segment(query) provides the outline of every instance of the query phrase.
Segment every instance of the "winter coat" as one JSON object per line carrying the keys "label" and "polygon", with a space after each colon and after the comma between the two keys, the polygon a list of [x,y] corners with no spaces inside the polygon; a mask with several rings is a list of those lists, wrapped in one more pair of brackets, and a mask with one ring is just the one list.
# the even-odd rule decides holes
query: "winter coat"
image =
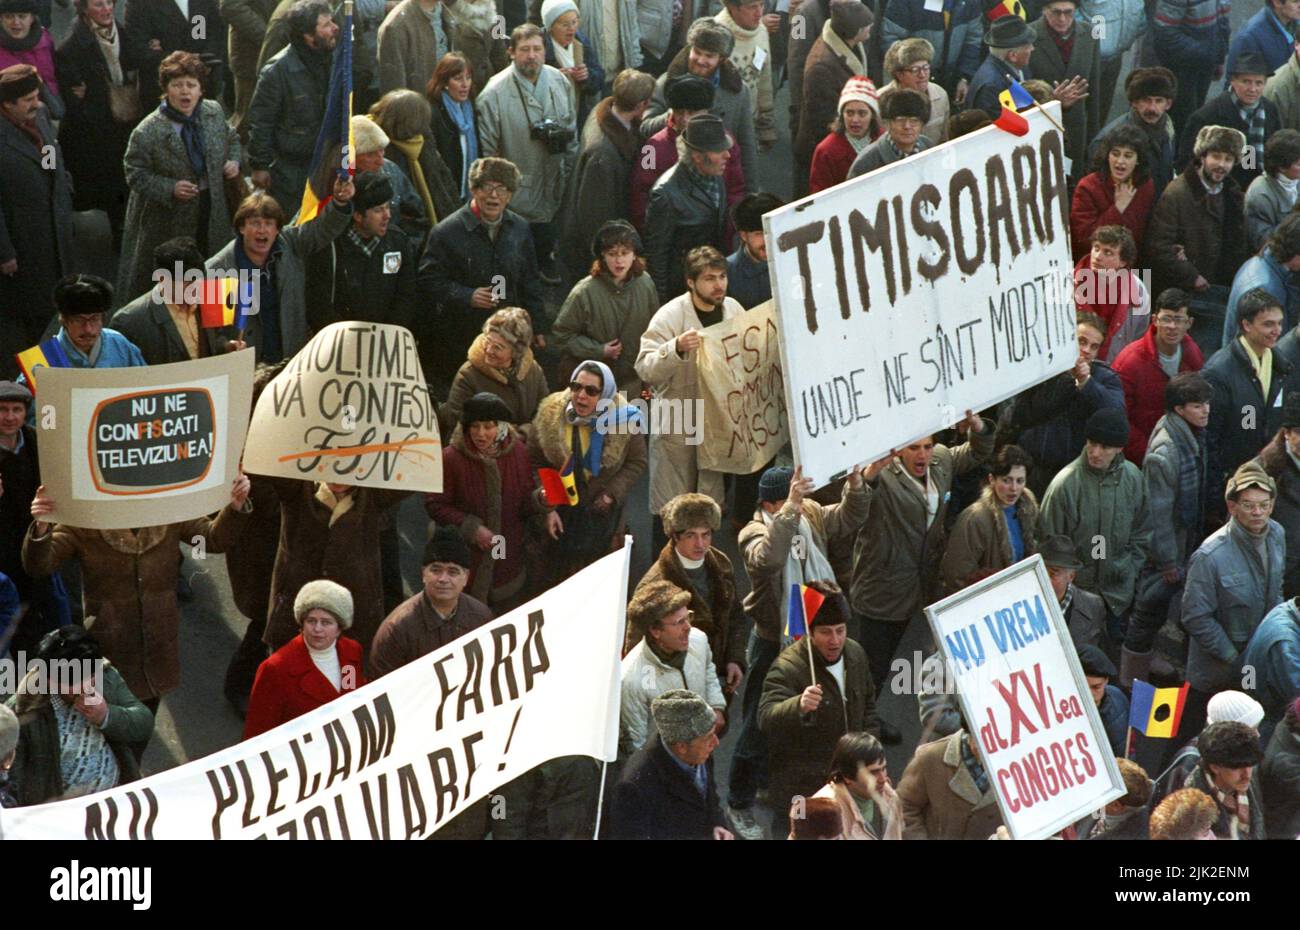
{"label": "winter coat", "polygon": [[1270,74],[1283,67],[1292,56],[1294,44],[1293,34],[1294,24],[1289,27],[1283,25],[1269,5],[1265,4],[1236,31],[1231,40],[1226,61],[1226,73],[1230,74],[1240,55],[1244,53],[1253,53],[1262,57]]}
{"label": "winter coat", "polygon": [[[757,512],[739,533],[737,544],[750,580],[750,592],[744,596],[744,609],[758,637],[772,643],[780,642],[782,637],[782,608],[789,596],[784,572],[793,542],[799,533],[800,517],[806,519],[813,538],[804,542],[827,556],[833,546],[846,545],[862,527],[870,509],[870,499],[866,488],[854,489],[846,482],[839,503],[825,506],[806,498],[800,511],[787,504],[773,516],[770,527]],[[810,580],[835,581],[834,577]]]}
{"label": "winter coat", "polygon": [[47,576],[75,557],[80,561],[83,583],[83,601],[86,624],[104,653],[117,667],[130,691],[141,700],[157,699],[180,685],[179,631],[180,611],[176,595],[180,566],[178,546],[201,536],[209,553],[227,552],[242,530],[244,514],[228,506],[214,518],[201,518],[180,523],[129,530],[91,530],[56,524],[38,540],[33,522],[23,543],[23,567],[32,576]]}
{"label": "winter coat", "polygon": [[747,311],[771,299],[771,280],[767,261],[759,262],[750,255],[747,247],[742,243],[727,258],[728,295],[736,299]]}
{"label": "winter coat", "polygon": [[[1204,520],[1207,502],[1206,497],[1212,491],[1205,482],[1204,436],[1197,437],[1193,428],[1176,413],[1170,412],[1156,422],[1142,465],[1151,517],[1152,534],[1148,558],[1150,566],[1162,571],[1172,568],[1183,568],[1204,537]],[[1201,458],[1199,465],[1201,503],[1195,511],[1199,516],[1188,521],[1183,514],[1183,496],[1191,490],[1183,486],[1181,475],[1184,456],[1189,452]]]}
{"label": "winter coat", "polygon": [[[543,510],[525,442],[519,434],[512,430],[500,454],[491,458],[481,455],[457,424],[443,455],[443,490],[425,495],[425,509],[436,525],[456,527],[471,552],[470,581],[465,591],[482,602],[505,601],[521,590],[525,582],[525,520]],[[479,527],[487,527],[492,534],[505,540],[501,553],[481,549],[474,540]]]}
{"label": "winter coat", "polygon": [[496,369],[487,363],[485,352],[485,337],[481,336],[475,338],[468,351],[468,359],[458,371],[453,381],[448,401],[439,407],[439,419],[443,435],[450,435],[459,424],[464,404],[477,393],[491,393],[500,398],[511,412],[511,423],[518,427],[531,422],[541,401],[549,392],[545,375],[534,359],[531,348],[525,348],[521,359],[513,372]]}
{"label": "winter coat", "polygon": [[315,497],[317,486],[314,482],[280,478],[268,479],[280,499],[281,526],[264,641],[275,651],[292,639],[299,629],[292,606],[300,588],[309,581],[325,578],[342,585],[353,595],[354,615],[348,634],[367,650],[384,615],[379,542],[380,528],[386,511],[400,503],[403,492],[357,487],[351,493],[356,502],[330,525],[332,513]]}
{"label": "winter coat", "polygon": [[850,48],[832,31],[828,22],[809,53],[805,64],[802,86],[802,103],[798,134],[793,140],[794,157],[802,164],[810,164],[815,150],[838,115],[840,94],[848,80],[856,75],[866,76],[865,51],[861,45]]}
{"label": "winter coat", "polygon": [[228,53],[230,69],[236,78],[253,82],[257,79],[259,54],[272,15],[277,5],[275,0],[220,0],[220,13],[229,26]]}
{"label": "winter coat", "polygon": [[1265,821],[1268,826],[1268,837],[1278,839],[1294,839],[1300,835],[1300,727],[1283,723],[1276,728],[1266,750],[1259,772],[1258,779],[1265,806]]}
{"label": "winter coat", "polygon": [[[865,651],[853,639],[847,639],[841,657],[845,685],[843,693],[820,654],[814,649],[813,664],[810,668],[809,644],[802,640],[791,643],[776,658],[764,679],[758,714],[759,727],[767,738],[769,754],[769,790],[772,806],[784,811],[794,796],[809,797],[824,784],[828,763],[838,739],[845,733],[867,731],[879,736],[879,719],[876,715],[874,693]],[[800,697],[813,679],[814,671],[816,683],[822,687],[822,703],[809,715],[800,710]]]}
{"label": "winter coat", "polygon": [[[707,600],[695,586],[682,565],[670,539],[661,551],[656,560],[637,584],[637,591],[654,581],[668,581],[690,594],[691,626],[707,637],[717,676],[725,681],[727,663],[734,663],[743,670],[746,665],[747,626],[742,615],[731,561],[722,550],[711,546],[704,558],[704,569],[707,577],[708,595]],[[629,625],[624,647],[625,656],[636,645],[637,632]]]}
{"label": "winter coat", "polygon": [[1102,646],[1102,639],[1105,634],[1107,609],[1102,597],[1078,587],[1072,583],[1070,587],[1073,592],[1070,605],[1065,617],[1068,631],[1076,650],[1085,645]]}
{"label": "winter coat", "polygon": [[849,170],[858,154],[846,136],[839,132],[828,132],[816,146],[812,153],[809,176],[808,193],[812,194],[831,188],[847,180]]}
{"label": "winter coat", "polygon": [[[60,699],[28,688],[26,680],[20,684],[19,691],[7,702],[18,718],[20,728],[17,748],[10,774],[22,807],[59,800],[67,789],[61,768],[61,743],[56,716],[50,701]],[[103,697],[109,705],[109,712],[101,731],[118,764],[120,785],[135,781],[141,774],[132,746],[145,744],[153,733],[154,715],[131,690],[111,662],[107,660],[103,666]]]}
{"label": "winter coat", "polygon": [[860,808],[849,790],[842,782],[828,782],[811,797],[833,800],[839,810],[841,826],[841,838],[848,840],[902,840],[903,819],[900,803],[895,794],[892,806],[882,807],[877,800],[877,812],[882,820],[881,833],[877,835],[875,826],[864,823]]}
{"label": "winter coat", "polygon": [[[0,44],[0,70],[22,64],[31,65],[37,69],[39,77],[48,90],[56,99],[60,98],[60,86],[56,71],[55,44],[49,29],[43,27],[41,22],[33,21],[30,28],[39,31],[39,37],[33,47],[25,50],[12,50]],[[65,87],[62,96],[71,96]],[[4,38],[9,39],[7,32]]]}
{"label": "winter coat", "polygon": [[1088,148],[1086,165],[1093,166],[1099,146],[1113,131],[1123,124],[1138,129],[1149,142],[1148,150],[1150,178],[1154,185],[1154,196],[1158,199],[1175,175],[1174,165],[1176,157],[1173,122],[1167,115],[1162,119],[1163,131],[1152,132],[1145,129],[1146,124],[1131,106],[1122,114],[1102,127],[1090,143]]}
{"label": "winter coat", "polygon": [[[635,365],[638,374],[652,389],[660,402],[680,401],[684,410],[701,397],[698,370],[698,352],[692,352],[683,357],[676,350],[676,337],[691,329],[701,330],[702,326],[689,293],[675,298],[665,304],[655,313],[641,339]],[[684,429],[667,432],[655,432],[650,438],[650,511],[657,515],[669,500],[679,494],[694,491],[706,494],[722,505],[725,501],[722,473],[697,469],[697,446],[688,444]],[[730,298],[723,298],[722,317],[723,323],[744,312],[738,303]]]}
{"label": "winter coat", "polygon": [[434,651],[490,622],[494,614],[488,606],[467,594],[461,593],[454,615],[444,622],[421,589],[397,607],[384,620],[374,638],[367,662],[370,679],[374,680]]}
{"label": "winter coat", "polygon": [[[283,358],[292,358],[307,342],[310,336],[305,291],[306,264],[308,256],[332,243],[348,226],[352,214],[351,207],[332,202],[317,216],[303,225],[284,227],[280,229],[267,264],[278,298],[278,314]],[[236,236],[204,264],[209,271],[239,269],[242,255],[242,241]],[[258,358],[262,360],[260,349],[263,343],[263,318],[260,313],[246,319],[244,337],[248,345],[259,349]]]}
{"label": "winter coat", "polygon": [[[1091,87],[1101,87],[1101,51],[1090,24],[1075,22],[1072,33],[1073,42],[1068,63],[1063,60],[1060,49],[1042,17],[1030,25],[1037,35],[1032,60],[1033,77],[1053,85],[1076,76],[1086,79]],[[1101,126],[1100,94],[1089,94],[1085,99],[1062,111],[1060,118],[1065,129],[1064,154],[1073,161],[1072,174],[1076,179],[1088,173],[1087,148]]]}
{"label": "winter coat", "polygon": [[[645,233],[645,219],[651,190],[660,177],[678,162],[676,141],[678,134],[673,128],[666,126],[647,139],[641,146],[631,171],[628,198],[628,217],[641,234]],[[734,206],[746,195],[746,180],[739,145],[733,142],[723,177],[726,194],[728,222],[724,240],[730,242],[735,233],[730,218]]]}
{"label": "winter coat", "polygon": [[622,774],[611,793],[610,834],[616,840],[712,840],[714,829],[728,826],[718,799],[712,761],[706,762],[708,776],[706,790],[702,795],[691,774],[687,773],[656,735],[626,762]]}
{"label": "winter coat", "polygon": [[[747,192],[756,192],[758,188],[758,148],[755,132],[752,101],[741,74],[729,60],[723,59],[719,65],[713,103],[710,112],[719,117],[739,147]],[[648,138],[667,126],[666,82],[687,72],[689,49],[684,48],[675,57],[664,74],[659,76],[652,99],[640,126],[641,135]]]}
{"label": "winter coat", "polygon": [[1018,78],[1015,70],[1005,62],[989,54],[970,79],[963,110],[982,110],[992,119],[996,119],[1001,112],[1000,93],[1008,88],[1010,79],[1018,79],[1021,83],[1035,76],[1032,62],[1021,71]]}
{"label": "winter coat", "polygon": [[[970,584],[1015,563],[1007,520],[1001,503],[997,501],[991,487],[985,487],[977,501],[962,511],[948,539],[941,564],[942,581],[946,593],[955,593]],[[1024,548],[1023,559],[1032,556],[1037,550],[1038,504],[1032,492],[1027,487],[1015,505],[1017,518],[1020,525]]]}
{"label": "winter coat", "polygon": [[1230,687],[1242,653],[1265,615],[1282,601],[1281,590],[1285,559],[1285,530],[1273,520],[1268,522],[1267,537],[1268,564],[1263,564],[1248,534],[1233,518],[1204,541],[1189,561],[1182,601],[1181,622],[1188,635],[1187,679],[1193,688],[1210,693]]}
{"label": "winter coat", "polygon": [[[450,216],[466,201],[459,196],[458,176],[454,176],[443,159],[432,131],[428,130],[409,140],[391,140],[385,152],[385,174],[392,165],[402,176],[404,183],[417,197],[428,222],[430,212],[434,222]],[[428,193],[428,199],[420,188],[416,178],[422,178]],[[411,164],[414,152],[416,165]],[[423,242],[423,233],[418,241]],[[418,144],[418,154],[414,150]]]}
{"label": "winter coat", "polygon": [[[555,68],[544,64],[536,85],[527,87],[513,66],[495,75],[477,97],[476,111],[481,157],[497,156],[513,161],[522,173],[522,184],[511,200],[511,210],[531,223],[551,222],[559,213],[566,185],[573,172],[579,149],[575,106],[568,79]],[[563,153],[551,154],[545,143],[531,138],[531,127],[547,118],[557,122],[572,134]]]}
{"label": "winter coat", "polygon": [[503,215],[495,242],[469,203],[438,223],[429,233],[419,264],[417,287],[426,300],[425,313],[437,315],[439,338],[439,356],[448,374],[462,364],[468,350],[492,311],[471,307],[474,289],[505,284],[499,307],[519,306],[529,311],[535,333],[545,331],[547,324],[536,254],[528,221],[508,209]]}
{"label": "winter coat", "polygon": [[1082,0],[1078,9],[1078,20],[1094,28],[1098,27],[1099,52],[1103,61],[1109,61],[1127,51],[1147,29],[1147,15],[1143,0]]}
{"label": "winter coat", "polygon": [[[1239,130],[1249,138],[1248,125],[1242,118],[1237,104],[1227,91],[1212,98],[1188,117],[1180,135],[1177,167],[1183,168],[1195,162],[1193,151],[1195,140],[1201,128],[1205,126],[1222,126]],[[1245,158],[1237,159],[1230,175],[1242,191],[1246,190],[1254,179],[1263,173],[1263,159],[1256,157],[1248,168]],[[1271,137],[1278,129],[1283,128],[1277,107],[1266,97],[1262,97],[1258,105],[1265,110],[1265,139]]]}
{"label": "winter coat", "polygon": [[[643,62],[641,31],[639,25],[639,8],[651,7],[651,3],[639,3],[634,0],[616,0],[617,23],[606,24],[604,18],[606,12],[602,3],[585,3],[581,5],[579,27],[590,39],[593,46],[601,55],[604,66],[610,75],[629,68],[640,68]],[[609,55],[605,50],[617,47],[617,55]],[[618,34],[606,36],[607,31]]]}
{"label": "winter coat", "polygon": [[[1237,817],[1219,802],[1202,761],[1188,777],[1184,787],[1197,789],[1214,799],[1218,810],[1218,816],[1212,827],[1212,831],[1217,839],[1230,839],[1232,835],[1232,822]],[[1252,777],[1247,790],[1249,809],[1250,830],[1249,839],[1260,840],[1268,838],[1264,809],[1259,787],[1259,779]]]}
{"label": "winter coat", "polygon": [[335,322],[352,321],[398,325],[409,328],[414,326],[416,314],[416,245],[393,222],[375,245],[373,254],[367,257],[346,232],[327,247],[308,255],[305,282],[309,310],[308,323],[312,331],[318,331]]}
{"label": "winter coat", "polygon": [[710,245],[725,254],[729,251],[723,235],[727,218],[725,190],[721,178],[703,176],[694,170],[691,162],[679,161],[660,177],[651,191],[646,213],[644,240],[647,263],[656,286],[660,302],[664,304],[686,291],[684,255],[696,247]]}
{"label": "winter coat", "polygon": [[1254,669],[1256,676],[1252,695],[1264,708],[1264,719],[1259,728],[1262,741],[1267,744],[1274,728],[1279,725],[1287,711],[1300,697],[1300,611],[1295,600],[1285,600],[1269,611],[1254,632],[1241,656],[1241,667]]}
{"label": "winter coat", "polygon": [[993,424],[985,420],[983,432],[971,434],[966,442],[955,448],[936,444],[927,480],[938,492],[938,510],[926,526],[927,501],[924,493],[899,460],[892,461],[873,481],[866,482],[870,510],[855,544],[851,605],[856,614],[892,623],[906,623],[937,593],[939,569],[945,546],[947,513],[954,478],[981,466],[992,454],[994,442]]}
{"label": "winter coat", "polygon": [[[65,115],[59,126],[59,140],[75,185],[74,200],[77,209],[116,209],[123,215],[128,192],[123,163],[132,131],[140,120],[120,124],[112,115],[109,99],[109,71],[100,45],[83,18],[77,17],[68,35],[59,46],[55,63],[64,92]],[[138,35],[118,25],[119,47],[118,61],[127,85],[138,78],[148,51]],[[79,98],[70,88],[85,84],[85,94]]]}
{"label": "winter coat", "polygon": [[[1275,176],[1265,173],[1255,178],[1246,191],[1244,202],[1245,223],[1249,246],[1253,254],[1257,254],[1265,247],[1272,232],[1290,211],[1294,204],[1284,193]],[[1283,122],[1284,127],[1290,125]]]}
{"label": "winter coat", "polygon": [[[110,328],[105,328],[101,330],[97,356],[93,365],[89,356],[74,345],[64,328],[60,326],[54,338],[58,341],[69,362],[69,367],[80,369],[97,369],[135,367],[142,367],[146,364],[138,348],[120,333]],[[20,376],[19,383],[25,383],[25,377]]]}
{"label": "winter coat", "polygon": [[1267,397],[1263,395],[1262,387],[1240,339],[1233,339],[1207,361],[1201,372],[1214,389],[1207,434],[1209,462],[1208,484],[1212,488],[1223,488],[1227,480],[1240,465],[1255,457],[1277,432],[1281,425],[1285,397],[1290,389],[1291,366],[1278,352],[1272,351],[1272,376]]}
{"label": "winter coat", "polygon": [[498,9],[491,0],[456,0],[454,6],[449,4],[447,8],[455,24],[451,46],[465,55],[470,64],[473,75],[473,88],[482,89],[493,75],[510,66],[506,42],[508,37],[498,26]]}
{"label": "winter coat", "polygon": [[[0,275],[0,313],[7,319],[0,331],[14,326],[8,320],[16,318],[40,322],[42,328],[53,313],[52,290],[60,277],[72,272],[74,265],[72,184],[62,152],[44,111],[38,111],[35,126],[47,146],[53,146],[55,169],[46,169],[44,154],[29,137],[7,119],[0,118],[0,193],[0,263],[16,259],[19,271],[14,275]],[[39,339],[11,341],[0,332],[0,337],[11,354],[24,350]]]}
{"label": "winter coat", "polygon": [[249,475],[251,488],[249,497],[254,509],[242,523],[242,529],[237,542],[231,547],[239,556],[226,559],[226,568],[234,604],[241,613],[256,625],[257,639],[261,640],[260,631],[264,630],[268,605],[270,601],[272,578],[280,532],[279,498],[266,476]]}
{"label": "winter coat", "polygon": [[[652,277],[645,273],[629,278],[623,285],[615,285],[606,273],[598,276],[582,278],[568,295],[554,323],[551,342],[562,358],[559,371],[563,381],[581,361],[592,360],[604,361],[612,370],[620,391],[630,398],[639,398],[643,384],[634,366],[642,335],[660,306]],[[619,359],[604,359],[604,345],[615,339],[620,341],[622,350]]]}
{"label": "winter coat", "polygon": [[591,250],[593,233],[610,220],[626,218],[629,214],[628,195],[631,173],[641,154],[641,140],[635,126],[627,128],[613,112],[613,98],[609,96],[596,105],[591,117],[584,125],[581,148],[566,204],[564,227],[560,243],[560,256],[571,279],[578,279],[590,268],[593,258]]}
{"label": "winter coat", "polygon": [[1283,596],[1288,598],[1300,596],[1300,469],[1286,452],[1285,436],[1275,436],[1255,460],[1276,481],[1277,493],[1271,517],[1283,527],[1287,534],[1286,565],[1283,581]]}
{"label": "winter coat", "polygon": [[[404,0],[391,9],[378,29],[378,54],[379,88],[381,94],[397,89],[410,89],[422,95],[440,59],[435,32],[424,11],[416,0]],[[446,51],[453,51],[454,26],[446,4],[440,4],[438,9],[442,25]]]}
{"label": "winter coat", "polygon": [[[756,138],[760,145],[769,146],[778,140],[774,109],[773,57],[767,30],[761,22],[753,31],[745,29],[735,22],[725,6],[713,19],[731,31],[734,46],[728,60],[739,72],[750,95]],[[761,58],[761,68],[754,63]]]}
{"label": "winter coat", "polygon": [[[1144,241],[1146,263],[1154,271],[1154,289],[1156,294],[1169,287],[1178,287],[1191,292],[1197,275],[1203,276],[1210,284],[1228,286],[1246,255],[1242,191],[1231,177],[1225,179],[1219,199],[1220,210],[1213,209],[1197,167],[1193,163],[1167,187],[1157,202]],[[1175,245],[1184,246],[1185,261],[1175,257]]]}
{"label": "winter coat", "polygon": [[1075,260],[1083,258],[1090,252],[1093,234],[1100,226],[1121,225],[1129,230],[1139,251],[1156,198],[1155,186],[1150,177],[1138,186],[1127,208],[1122,212],[1115,206],[1115,189],[1109,178],[1098,172],[1092,172],[1081,179],[1075,189],[1070,210],[1071,241]]}
{"label": "winter coat", "polygon": [[1294,55],[1267,80],[1263,96],[1274,103],[1277,108],[1281,125],[1286,128],[1294,128],[1300,125],[1300,60]]}
{"label": "winter coat", "polygon": [[636,7],[637,26],[641,45],[645,53],[654,58],[661,58],[671,45],[674,28],[674,5],[672,0],[637,0]]}
{"label": "winter coat", "polygon": [[[440,97],[431,103],[433,113],[431,121],[431,130],[437,152],[453,180],[458,204],[468,202],[468,170],[459,129],[448,113],[445,102]],[[477,144],[478,134],[476,120],[472,130]]]}
{"label": "winter coat", "polygon": [[259,665],[249,699],[243,734],[245,740],[264,733],[320,707],[366,684],[361,660],[362,650],[359,643],[345,635],[339,637],[335,644],[341,671],[341,688],[337,689],[316,666],[301,632]]}
{"label": "winter coat", "polygon": [[1152,19],[1154,48],[1160,63],[1174,71],[1176,76],[1213,70],[1224,61],[1229,45],[1231,4],[1226,0],[1156,0]]}
{"label": "winter coat", "polygon": [[715,710],[725,714],[727,706],[716,671],[715,661],[706,634],[693,628],[689,634],[685,665],[680,669],[673,667],[654,654],[644,638],[622,659],[619,751],[626,755],[636,752],[655,734],[650,713],[651,702],[666,691],[681,688],[691,691],[703,699]]}
{"label": "winter coat", "polygon": [[798,13],[802,19],[803,27],[798,31],[790,27],[785,73],[789,83],[789,126],[791,140],[798,140],[802,124],[803,82],[807,60],[813,47],[820,38],[829,15],[829,0],[809,0],[799,6]]}
{"label": "winter coat", "polygon": [[953,839],[988,840],[1003,822],[992,788],[981,793],[962,760],[961,741],[967,739],[966,730],[960,730],[948,737],[920,746],[904,771],[897,788],[904,817],[903,839]]}
{"label": "winter coat", "polygon": [[935,50],[932,79],[951,92],[961,78],[970,80],[980,65],[984,24],[981,4],[975,0],[955,0],[951,10],[933,8],[922,0],[887,0],[881,27],[883,38],[882,46],[887,48],[895,42],[908,37],[919,37],[928,40]]}
{"label": "winter coat", "polygon": [[1145,485],[1141,470],[1118,454],[1104,472],[1089,467],[1084,451],[1053,479],[1043,499],[1040,520],[1041,536],[1063,534],[1070,538],[1084,562],[1076,577],[1076,585],[1100,595],[1113,615],[1122,616],[1133,602],[1138,572],[1146,562],[1152,533]]}
{"label": "winter coat", "polygon": [[[152,288],[118,310],[112,317],[112,326],[138,348],[146,364],[152,365],[191,361],[191,357],[172,316],[165,303],[156,299]],[[201,358],[224,354],[229,341],[238,334],[231,328],[206,328],[199,325],[198,336]]]}
{"label": "winter coat", "polygon": [[1126,738],[1130,712],[1130,699],[1117,685],[1107,684],[1104,689],[1102,702],[1098,707],[1098,712],[1109,742],[1109,748],[1117,757],[1124,755]]}
{"label": "winter coat", "polygon": [[175,2],[165,3],[154,0],[126,0],[123,18],[126,28],[137,35],[146,45],[152,40],[159,40],[160,50],[148,50],[148,58],[142,70],[141,98],[155,105],[163,89],[157,85],[158,66],[167,55],[178,50],[199,54],[212,71],[204,84],[204,98],[215,100],[220,99],[224,80],[225,49],[227,29],[219,11],[218,0],[188,0],[188,16],[183,15]]}
{"label": "winter coat", "polygon": [[[1148,440],[1157,421],[1165,415],[1164,392],[1170,378],[1160,364],[1155,340],[1156,328],[1153,323],[1139,341],[1131,343],[1120,352],[1113,363],[1114,371],[1119,375],[1124,391],[1124,407],[1128,416],[1130,431],[1125,456],[1130,462],[1140,466],[1147,451]],[[1185,335],[1180,342],[1181,355],[1178,372],[1199,372],[1205,363],[1200,349],[1190,335]]]}
{"label": "winter coat", "polygon": [[[599,475],[588,476],[587,485],[587,500],[594,500],[602,494],[608,494],[620,508],[624,505],[631,490],[646,469],[645,437],[636,433],[611,431],[605,435]],[[549,395],[542,400],[527,435],[530,458],[534,468],[562,468],[572,453],[564,410],[570,399],[568,388]],[[627,398],[616,394],[614,406],[627,405]]]}
{"label": "winter coat", "polygon": [[319,130],[325,116],[328,87],[328,72],[323,74],[303,56],[312,54],[295,41],[274,55],[261,70],[249,106],[247,121],[249,138],[245,168],[255,170],[268,170],[271,176],[270,194],[280,203],[287,216],[293,216],[300,206]]}
{"label": "winter coat", "polygon": [[[119,306],[151,289],[154,248],[176,236],[205,237],[211,252],[232,238],[231,217],[224,194],[223,167],[226,161],[240,161],[240,146],[236,132],[227,125],[220,103],[203,99],[196,110],[202,130],[207,177],[196,177],[175,124],[157,109],[145,117],[132,132],[124,158],[127,183],[131,191],[125,220],[123,246],[114,299]],[[207,230],[198,230],[200,200],[179,201],[172,192],[179,179],[207,185],[210,207]]]}
{"label": "winter coat", "polygon": [[1118,270],[1110,274],[1092,272],[1090,254],[1086,254],[1074,265],[1074,299],[1077,313],[1087,312],[1098,316],[1105,325],[1105,334],[1096,357],[1111,365],[1123,349],[1140,338],[1149,329],[1151,317],[1151,296],[1144,285],[1138,272],[1128,269]]}
{"label": "winter coat", "polygon": [[1224,324],[1221,344],[1225,345],[1241,335],[1237,306],[1241,298],[1248,292],[1257,288],[1263,289],[1277,300],[1284,313],[1283,332],[1289,334],[1300,321],[1300,278],[1288,270],[1273,256],[1271,247],[1266,245],[1260,254],[1251,256],[1239,268],[1233,278],[1224,314]]}
{"label": "winter coat", "polygon": [[[879,137],[856,157],[849,170],[848,178],[855,178],[887,166],[910,156],[899,152],[893,144],[888,132]],[[932,141],[923,136],[919,136],[913,154],[917,154],[932,147]]]}

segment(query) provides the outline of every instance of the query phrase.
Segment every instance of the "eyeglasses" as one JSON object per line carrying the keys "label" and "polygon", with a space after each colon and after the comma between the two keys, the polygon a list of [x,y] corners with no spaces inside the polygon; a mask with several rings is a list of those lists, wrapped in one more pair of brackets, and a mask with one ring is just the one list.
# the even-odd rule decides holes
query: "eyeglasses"
{"label": "eyeglasses", "polygon": [[1259,501],[1261,502],[1241,501],[1237,501],[1236,504],[1237,509],[1254,514],[1261,514],[1270,512],[1273,507],[1273,500]]}
{"label": "eyeglasses", "polygon": [[582,393],[589,397],[599,397],[602,392],[602,388],[590,385],[586,385],[576,381],[572,381],[569,385],[570,391],[575,394]]}
{"label": "eyeglasses", "polygon": [[900,69],[913,75],[927,74],[931,72],[932,68],[930,63],[927,62]]}
{"label": "eyeglasses", "polygon": [[473,188],[477,191],[490,196],[501,196],[510,193],[510,188],[505,185],[497,183],[488,183]]}

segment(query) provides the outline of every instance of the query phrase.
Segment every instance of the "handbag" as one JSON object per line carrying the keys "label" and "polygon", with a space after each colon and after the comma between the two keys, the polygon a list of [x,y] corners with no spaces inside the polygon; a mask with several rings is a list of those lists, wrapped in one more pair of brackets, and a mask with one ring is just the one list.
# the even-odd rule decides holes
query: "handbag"
{"label": "handbag", "polygon": [[119,85],[108,82],[108,91],[110,111],[115,122],[126,124],[134,124],[141,118],[142,109],[139,97],[138,75],[133,75],[130,81]]}

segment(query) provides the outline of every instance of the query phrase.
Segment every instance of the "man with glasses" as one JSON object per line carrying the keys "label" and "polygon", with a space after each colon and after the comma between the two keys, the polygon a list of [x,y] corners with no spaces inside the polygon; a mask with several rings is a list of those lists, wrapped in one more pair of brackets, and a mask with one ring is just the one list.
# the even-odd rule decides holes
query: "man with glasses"
{"label": "man with glasses", "polygon": [[67,275],[54,286],[53,297],[60,324],[56,337],[72,368],[115,368],[145,366],[145,362],[139,349],[122,334],[104,325],[106,315],[112,303],[112,289],[106,280],[91,274]]}
{"label": "man with glasses", "polygon": [[1129,442],[1125,449],[1126,459],[1140,467],[1147,450],[1147,442],[1156,423],[1165,413],[1164,401],[1165,385],[1180,372],[1198,372],[1204,364],[1203,354],[1190,335],[1192,320],[1188,306],[1191,298],[1181,289],[1169,288],[1158,295],[1152,324],[1141,338],[1125,347],[1116,358],[1112,366],[1123,384],[1125,406],[1130,426]]}
{"label": "man with glasses", "polygon": [[903,88],[899,88],[880,96],[879,101],[886,132],[857,156],[849,170],[848,177],[854,178],[932,147],[932,141],[920,132],[930,118],[930,101],[919,91]]}
{"label": "man with glasses", "polygon": [[884,73],[894,79],[879,90],[882,95],[897,88],[914,90],[926,96],[930,103],[930,118],[922,128],[921,133],[935,145],[947,140],[946,124],[951,108],[947,91],[936,81],[932,81],[932,63],[935,53],[934,46],[924,38],[910,37],[893,43],[885,54],[883,66]]}
{"label": "man with glasses", "polygon": [[1087,157],[1087,146],[1097,134],[1102,122],[1100,109],[1101,55],[1097,35],[1089,26],[1078,23],[1076,17],[1078,0],[1050,0],[1042,7],[1042,16],[1031,25],[1035,35],[1033,77],[1055,85],[1078,79],[1086,83],[1087,95],[1080,105],[1065,108],[1060,117],[1065,130],[1065,154],[1072,164],[1072,177],[1080,178],[1092,169]]}
{"label": "man with glasses", "polygon": [[1251,461],[1239,467],[1227,485],[1225,496],[1230,520],[1202,544],[1189,560],[1181,621],[1189,636],[1187,679],[1191,686],[1177,739],[1183,742],[1204,728],[1208,701],[1217,692],[1233,686],[1233,674],[1253,632],[1270,610],[1280,603],[1285,555],[1285,531],[1271,516],[1276,496],[1276,482],[1257,464]]}

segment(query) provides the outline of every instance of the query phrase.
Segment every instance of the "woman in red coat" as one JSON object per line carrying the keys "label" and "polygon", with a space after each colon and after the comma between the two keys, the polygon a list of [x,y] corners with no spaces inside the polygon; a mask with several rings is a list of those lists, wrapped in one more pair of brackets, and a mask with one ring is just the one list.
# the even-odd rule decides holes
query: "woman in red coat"
{"label": "woman in red coat", "polygon": [[1127,124],[1118,127],[1107,136],[1099,147],[1094,172],[1082,178],[1075,189],[1070,212],[1070,222],[1073,254],[1076,262],[1090,252],[1092,235],[1100,226],[1121,225],[1129,230],[1140,253],[1142,241],[1155,201],[1155,188],[1149,172],[1151,155],[1148,142],[1139,130]]}
{"label": "woman in red coat", "polygon": [[294,613],[301,632],[262,663],[258,670],[249,700],[244,733],[246,739],[271,730],[364,685],[361,644],[340,634],[351,625],[353,610],[352,596],[348,590],[335,582],[321,579],[304,584],[295,598]]}
{"label": "woman in red coat", "polygon": [[839,98],[838,115],[829,132],[815,148],[812,156],[809,183],[809,194],[832,187],[846,180],[850,168],[857,155],[880,135],[881,127],[877,111],[877,96],[875,88],[870,79],[862,76],[854,76],[847,81]]}

